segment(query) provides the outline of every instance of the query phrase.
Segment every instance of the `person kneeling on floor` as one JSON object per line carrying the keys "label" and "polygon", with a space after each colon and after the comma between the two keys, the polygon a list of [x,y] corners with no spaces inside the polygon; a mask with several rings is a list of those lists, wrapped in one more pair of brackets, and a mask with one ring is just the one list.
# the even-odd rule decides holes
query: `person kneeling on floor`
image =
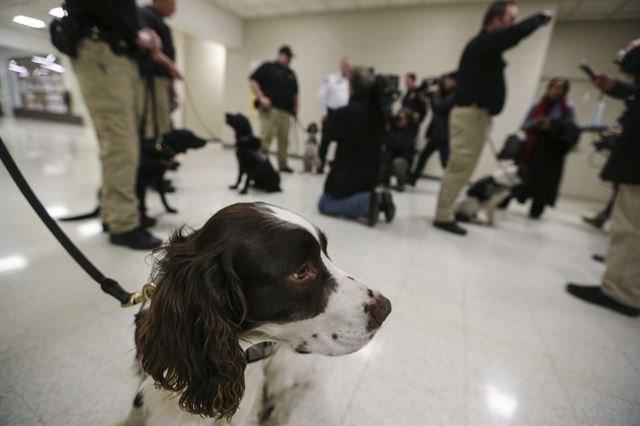
{"label": "person kneeling on floor", "polygon": [[324,191],[317,206],[322,214],[343,216],[357,219],[365,218],[370,226],[374,226],[377,222],[380,211],[383,211],[388,222],[394,218],[395,207],[390,193],[375,191],[380,171],[382,143],[385,135],[385,120],[375,83],[375,76],[371,71],[363,67],[355,67],[350,77],[350,95],[349,104],[335,111],[327,124],[331,139],[337,142],[335,157],[325,183]]}

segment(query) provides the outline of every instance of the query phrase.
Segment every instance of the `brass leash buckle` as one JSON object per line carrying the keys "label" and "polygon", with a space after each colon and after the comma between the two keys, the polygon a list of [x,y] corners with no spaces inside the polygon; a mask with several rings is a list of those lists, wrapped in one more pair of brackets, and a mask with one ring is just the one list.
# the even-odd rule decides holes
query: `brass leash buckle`
{"label": "brass leash buckle", "polygon": [[133,306],[151,299],[155,291],[156,287],[153,282],[149,282],[143,286],[141,291],[132,293],[127,303],[121,304],[121,307],[125,308]]}

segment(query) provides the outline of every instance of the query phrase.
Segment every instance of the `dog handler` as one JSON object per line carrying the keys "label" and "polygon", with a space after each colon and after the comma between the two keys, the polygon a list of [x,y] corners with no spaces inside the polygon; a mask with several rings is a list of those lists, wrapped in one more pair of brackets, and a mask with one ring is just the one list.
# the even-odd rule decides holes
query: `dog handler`
{"label": "dog handler", "polygon": [[274,135],[278,141],[278,164],[280,172],[291,173],[294,171],[287,165],[287,157],[290,115],[296,117],[298,110],[298,85],[295,73],[290,67],[293,53],[290,47],[285,45],[280,48],[276,61],[263,63],[250,77],[250,87],[256,96],[260,112],[261,132],[262,141],[264,149],[268,150]]}
{"label": "dog handler", "polygon": [[451,157],[443,177],[438,199],[434,226],[454,234],[465,235],[467,231],[458,225],[454,218],[454,204],[461,189],[468,181],[476,166],[491,125],[491,117],[500,113],[504,105],[506,91],[504,75],[505,62],[502,57],[503,52],[513,47],[542,25],[548,23],[554,15],[549,11],[544,11],[530,17],[515,25],[518,15],[518,8],[515,1],[496,1],[490,5],[485,14],[482,31],[468,43],[463,52],[458,71],[458,87],[456,93],[455,104],[450,117]]}
{"label": "dog handler", "polygon": [[140,226],[140,215],[135,188],[140,153],[138,127],[141,110],[138,100],[141,87],[139,72],[134,57],[140,50],[160,51],[160,40],[153,31],[140,29],[138,22],[138,11],[134,0],[105,0],[99,1],[67,0],[66,5],[69,16],[78,21],[81,37],[77,44],[77,55],[72,58],[72,64],[94,125],[99,143],[102,172],[101,213],[103,223],[108,227],[111,243],[135,249],[148,250],[160,245],[162,241]]}

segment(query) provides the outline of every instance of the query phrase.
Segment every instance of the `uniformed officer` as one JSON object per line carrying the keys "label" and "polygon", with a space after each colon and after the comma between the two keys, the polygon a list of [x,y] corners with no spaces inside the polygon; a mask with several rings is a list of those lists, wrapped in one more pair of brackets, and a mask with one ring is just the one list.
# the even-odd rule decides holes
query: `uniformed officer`
{"label": "uniformed officer", "polygon": [[287,156],[290,116],[296,116],[298,109],[298,85],[296,76],[290,66],[293,53],[290,47],[286,45],[280,48],[276,60],[272,62],[264,62],[250,77],[250,86],[256,97],[256,105],[260,111],[261,133],[264,148],[268,150],[274,135],[278,141],[278,165],[281,172],[290,173],[294,171],[287,166]]}

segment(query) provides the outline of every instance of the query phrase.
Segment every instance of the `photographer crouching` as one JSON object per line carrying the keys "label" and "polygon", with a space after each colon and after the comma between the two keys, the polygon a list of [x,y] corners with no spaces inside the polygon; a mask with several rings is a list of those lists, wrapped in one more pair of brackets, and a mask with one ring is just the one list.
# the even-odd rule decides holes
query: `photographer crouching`
{"label": "photographer crouching", "polygon": [[386,128],[385,109],[380,100],[374,73],[369,69],[362,67],[354,67],[349,80],[350,88],[350,97],[348,106],[337,109],[332,115],[327,124],[327,130],[331,139],[337,142],[335,157],[325,183],[324,191],[317,205],[321,214],[343,216],[356,219],[365,218],[369,226],[374,226],[377,222],[380,211],[383,211],[388,222],[392,220],[395,213],[395,207],[389,192],[378,193],[375,189],[378,182],[381,162],[381,150]]}
{"label": "photographer crouching", "polygon": [[635,317],[640,315],[640,132],[640,39],[636,39],[628,45],[619,64],[623,72],[633,77],[633,84],[625,83],[604,74],[597,75],[592,82],[611,97],[626,100],[626,109],[621,119],[622,133],[611,150],[611,154],[600,176],[605,180],[618,183],[618,191],[614,204],[611,222],[609,249],[606,258],[606,267],[601,286],[588,286],[568,284],[567,291],[574,296],[586,301],[609,309],[625,315]]}

